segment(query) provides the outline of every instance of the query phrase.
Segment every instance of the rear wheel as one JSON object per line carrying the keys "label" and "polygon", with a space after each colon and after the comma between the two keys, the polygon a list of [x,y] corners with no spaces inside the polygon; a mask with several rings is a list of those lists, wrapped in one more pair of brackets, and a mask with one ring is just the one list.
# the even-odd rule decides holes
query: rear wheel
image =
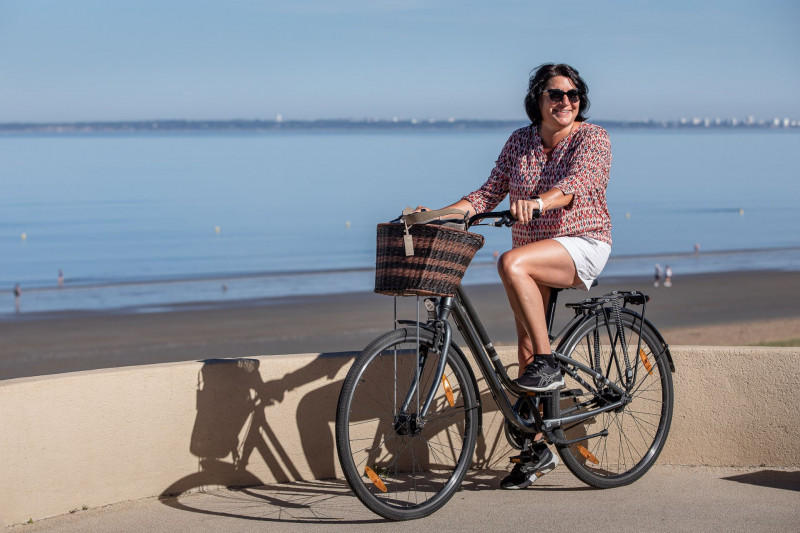
{"label": "rear wheel", "polygon": [[[565,372],[566,387],[555,393],[553,400],[545,402],[547,418],[559,418],[587,412],[622,399],[621,395],[572,362],[580,363],[591,368],[599,366],[602,376],[624,390],[625,361],[623,355],[623,338],[626,346],[631,368],[635,371],[635,382],[628,394],[628,401],[621,407],[555,430],[559,439],[576,441],[567,445],[556,445],[565,465],[580,479],[593,487],[606,488],[626,485],[640,478],[655,462],[664,445],[670,428],[673,405],[672,375],[664,348],[655,333],[646,325],[640,330],[639,316],[629,312],[622,312],[621,328],[617,328],[612,314],[608,312],[585,322],[560,345],[558,352],[570,358],[561,362]],[[608,436],[590,436],[606,431]]]}
{"label": "rear wheel", "polygon": [[[344,382],[339,398],[336,421],[336,438],[338,455],[345,476],[354,493],[370,510],[383,517],[394,520],[416,519],[429,515],[445,504],[459,487],[469,467],[477,439],[478,417],[477,398],[472,379],[462,359],[452,349],[447,359],[443,380],[433,383],[440,355],[432,351],[432,333],[421,329],[419,345],[416,328],[404,328],[389,332],[372,342],[355,361]],[[419,419],[419,411],[431,386],[436,388],[436,394],[425,419]],[[424,361],[419,370],[421,386],[411,395],[408,407],[401,408],[416,380],[418,356]]]}

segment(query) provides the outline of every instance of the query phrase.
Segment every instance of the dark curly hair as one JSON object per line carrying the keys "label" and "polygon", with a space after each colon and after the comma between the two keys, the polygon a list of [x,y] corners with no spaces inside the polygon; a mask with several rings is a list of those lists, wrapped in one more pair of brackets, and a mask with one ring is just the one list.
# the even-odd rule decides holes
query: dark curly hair
{"label": "dark curly hair", "polygon": [[578,90],[580,102],[578,115],[576,120],[585,121],[587,117],[586,113],[591,105],[588,96],[588,86],[580,76],[577,70],[566,64],[559,64],[547,63],[539,66],[530,76],[527,93],[524,100],[525,111],[533,126],[541,125],[542,117],[538,101],[548,81],[555,76],[563,76],[569,78]]}

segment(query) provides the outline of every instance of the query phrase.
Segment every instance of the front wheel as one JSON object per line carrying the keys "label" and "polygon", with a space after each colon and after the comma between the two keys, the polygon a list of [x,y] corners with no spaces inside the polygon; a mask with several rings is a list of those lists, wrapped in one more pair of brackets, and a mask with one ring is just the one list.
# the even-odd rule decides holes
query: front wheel
{"label": "front wheel", "polygon": [[[555,419],[591,411],[620,400],[623,396],[594,376],[578,367],[576,363],[599,369],[602,376],[624,390],[626,367],[623,351],[627,351],[629,364],[634,373],[635,381],[628,392],[627,403],[617,409],[598,414],[586,420],[559,428],[555,432],[557,438],[573,443],[557,445],[557,449],[565,464],[579,479],[591,486],[605,488],[627,485],[640,478],[655,462],[665,443],[670,428],[673,406],[673,391],[671,371],[665,350],[657,335],[646,325],[640,330],[641,322],[637,315],[623,311],[619,329],[611,312],[606,311],[586,321],[561,344],[558,351],[569,358],[561,361],[566,384],[546,406],[547,418]],[[592,436],[606,432],[605,436]]]}
{"label": "front wheel", "polygon": [[[418,345],[416,328],[402,328],[387,333],[371,343],[355,361],[344,382],[338,402],[336,421],[336,442],[340,463],[349,485],[359,499],[376,514],[392,520],[416,519],[429,515],[445,504],[459,487],[469,467],[475,446],[478,428],[477,396],[471,377],[462,359],[450,348],[442,381],[433,383],[440,356],[432,350],[432,333],[421,329]],[[436,395],[426,416],[420,419],[419,411],[431,386],[436,388]],[[418,367],[421,387],[413,388]]]}

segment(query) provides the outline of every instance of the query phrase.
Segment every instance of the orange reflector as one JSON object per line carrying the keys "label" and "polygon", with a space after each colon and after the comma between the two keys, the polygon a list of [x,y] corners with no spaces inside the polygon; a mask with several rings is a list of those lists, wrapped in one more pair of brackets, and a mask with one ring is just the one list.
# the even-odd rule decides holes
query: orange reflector
{"label": "orange reflector", "polygon": [[599,464],[599,462],[597,458],[586,448],[578,444],[577,448],[581,455],[589,461],[595,464]]}
{"label": "orange reflector", "polygon": [[652,364],[650,363],[648,358],[644,351],[640,347],[639,352],[640,358],[649,374],[650,375],[652,375]]}
{"label": "orange reflector", "polygon": [[455,404],[454,396],[452,389],[446,376],[442,374],[442,383],[448,403],[452,408]]}
{"label": "orange reflector", "polygon": [[380,490],[385,493],[388,491],[385,485],[378,475],[369,467],[365,467],[365,472],[373,484]]}

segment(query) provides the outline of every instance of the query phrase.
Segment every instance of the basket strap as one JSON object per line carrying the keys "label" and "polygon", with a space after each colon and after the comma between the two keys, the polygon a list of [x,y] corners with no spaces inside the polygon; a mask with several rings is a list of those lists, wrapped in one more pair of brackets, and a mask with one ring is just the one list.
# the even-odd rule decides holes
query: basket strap
{"label": "basket strap", "polygon": [[407,212],[411,208],[406,208],[403,212],[403,218],[407,227],[428,222],[448,214],[457,214],[465,218],[467,214],[463,211],[455,208],[447,208],[436,210],[432,210],[416,212]]}
{"label": "basket strap", "polygon": [[421,211],[414,213],[410,206],[403,210],[403,218],[405,229],[404,240],[405,256],[414,256],[413,239],[409,232],[409,228],[416,224],[422,224],[438,218],[444,215],[453,214],[459,214],[466,220],[466,213],[461,210],[453,208],[447,208],[436,210]]}

